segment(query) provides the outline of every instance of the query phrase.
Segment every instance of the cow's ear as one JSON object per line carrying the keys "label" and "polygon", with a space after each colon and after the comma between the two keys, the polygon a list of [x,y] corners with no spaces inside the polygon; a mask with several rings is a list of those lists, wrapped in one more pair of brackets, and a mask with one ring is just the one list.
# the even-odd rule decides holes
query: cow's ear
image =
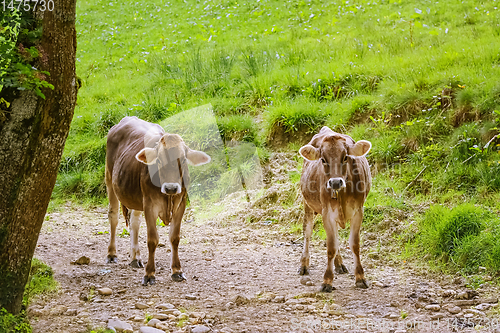
{"label": "cow's ear", "polygon": [[363,140],[359,140],[361,141],[356,142],[354,146],[350,149],[349,154],[355,156],[359,157],[364,156],[369,152],[372,146],[372,145],[369,141]]}
{"label": "cow's ear", "polygon": [[195,166],[199,166],[210,162],[211,161],[211,157],[205,153],[201,151],[194,150],[188,149],[186,153],[188,164]]}
{"label": "cow's ear", "polygon": [[301,156],[307,160],[311,161],[318,160],[320,157],[320,153],[318,148],[313,147],[313,146],[308,144],[300,148],[299,153]]}
{"label": "cow's ear", "polygon": [[151,165],[155,163],[157,158],[157,154],[156,149],[152,148],[143,148],[140,152],[135,155],[137,156],[135,156],[138,161],[147,165]]}

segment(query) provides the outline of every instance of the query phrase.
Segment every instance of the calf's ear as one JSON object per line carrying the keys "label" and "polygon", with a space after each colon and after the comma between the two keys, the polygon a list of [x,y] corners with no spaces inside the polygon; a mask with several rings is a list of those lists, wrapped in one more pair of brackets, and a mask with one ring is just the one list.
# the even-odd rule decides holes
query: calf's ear
{"label": "calf's ear", "polygon": [[372,146],[372,145],[369,141],[363,140],[359,140],[361,141],[356,142],[354,146],[350,149],[349,154],[355,156],[359,157],[364,156],[369,152]]}
{"label": "calf's ear", "polygon": [[152,148],[143,148],[140,152],[135,155],[136,159],[140,162],[147,165],[151,165],[155,163],[157,158],[157,154],[156,149]]}
{"label": "calf's ear", "polygon": [[211,157],[205,153],[201,151],[194,150],[188,149],[186,155],[188,163],[189,164],[195,166],[199,166],[210,162],[211,161]]}
{"label": "calf's ear", "polygon": [[313,147],[313,146],[308,144],[300,148],[299,153],[304,159],[311,161],[318,160],[320,157],[320,153],[318,148]]}

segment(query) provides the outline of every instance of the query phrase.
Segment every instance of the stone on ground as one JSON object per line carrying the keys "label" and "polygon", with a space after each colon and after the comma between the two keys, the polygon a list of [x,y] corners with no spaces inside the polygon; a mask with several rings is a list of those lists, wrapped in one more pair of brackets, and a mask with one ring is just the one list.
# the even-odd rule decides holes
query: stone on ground
{"label": "stone on ground", "polygon": [[82,256],[76,260],[71,262],[71,264],[76,265],[88,265],[90,262],[90,258],[85,256]]}
{"label": "stone on ground", "polygon": [[139,329],[139,333],[165,333],[165,331],[156,328],[144,326]]}
{"label": "stone on ground", "polygon": [[133,328],[132,327],[129,323],[116,319],[109,319],[108,322],[107,327],[109,328],[113,328],[118,332],[125,332],[123,333],[133,332]]}
{"label": "stone on ground", "polygon": [[193,333],[205,333],[210,332],[210,328],[206,326],[202,325],[197,325],[193,327],[192,326],[191,331]]}
{"label": "stone on ground", "polygon": [[138,303],[135,304],[135,307],[138,309],[147,309],[149,306],[146,304],[138,302]]}
{"label": "stone on ground", "polygon": [[152,318],[154,319],[152,319],[146,324],[151,327],[156,327],[156,323],[157,324],[161,322],[159,319]]}
{"label": "stone on ground", "polygon": [[168,314],[158,313],[160,314],[157,314],[153,315],[153,318],[156,319],[161,320],[161,321],[169,319]]}
{"label": "stone on ground", "polygon": [[167,303],[162,303],[158,305],[155,307],[162,310],[173,309],[176,307],[173,304]]}
{"label": "stone on ground", "polygon": [[239,305],[246,304],[250,302],[249,298],[244,295],[243,295],[240,294],[233,297],[232,302],[237,305]]}
{"label": "stone on ground", "polygon": [[113,293],[112,289],[108,288],[101,288],[97,289],[97,290],[100,295],[107,296],[111,295]]}

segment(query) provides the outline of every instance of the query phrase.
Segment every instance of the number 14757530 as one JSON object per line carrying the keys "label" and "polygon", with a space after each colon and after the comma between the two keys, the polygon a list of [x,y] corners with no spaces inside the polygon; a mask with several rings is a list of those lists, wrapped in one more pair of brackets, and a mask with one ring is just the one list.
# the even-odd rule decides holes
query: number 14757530
{"label": "number 14757530", "polygon": [[4,11],[8,10],[27,11],[34,11],[38,10],[43,11],[54,11],[54,0],[0,0],[1,7]]}

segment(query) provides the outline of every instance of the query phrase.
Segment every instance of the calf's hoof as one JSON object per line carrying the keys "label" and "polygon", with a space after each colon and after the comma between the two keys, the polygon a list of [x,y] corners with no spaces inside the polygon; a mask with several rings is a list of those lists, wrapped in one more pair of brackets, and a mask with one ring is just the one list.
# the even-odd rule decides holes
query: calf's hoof
{"label": "calf's hoof", "polygon": [[329,293],[336,289],[330,284],[327,284],[323,283],[320,291],[321,292]]}
{"label": "calf's hoof", "polygon": [[129,263],[130,266],[134,268],[143,268],[144,266],[141,260],[134,259],[134,260]]}
{"label": "calf's hoof", "polygon": [[142,281],[142,285],[145,286],[149,285],[147,284],[154,285],[156,283],[155,278],[154,276],[148,277],[149,276],[144,276]]}
{"label": "calf's hoof", "polygon": [[108,255],[106,261],[106,263],[118,263],[118,260],[116,255]]}
{"label": "calf's hoof", "polygon": [[309,275],[309,269],[307,267],[303,266],[301,267],[300,267],[298,271],[299,275]]}
{"label": "calf's hoof", "polygon": [[356,284],[355,284],[357,288],[366,289],[368,288],[368,285],[365,279],[363,279],[356,281]]}
{"label": "calf's hoof", "polygon": [[181,273],[175,273],[171,275],[172,280],[176,282],[181,282],[186,280],[186,278],[184,274],[180,272]]}
{"label": "calf's hoof", "polygon": [[341,274],[345,274],[349,273],[348,270],[344,264],[340,264],[342,265],[335,267],[335,269],[336,273]]}

